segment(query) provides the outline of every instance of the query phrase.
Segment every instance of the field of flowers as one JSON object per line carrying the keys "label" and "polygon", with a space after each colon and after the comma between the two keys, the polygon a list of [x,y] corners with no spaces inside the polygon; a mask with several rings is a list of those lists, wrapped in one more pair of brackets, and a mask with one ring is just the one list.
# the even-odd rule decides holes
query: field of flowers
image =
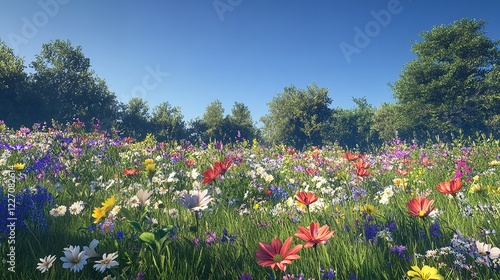
{"label": "field of flowers", "polygon": [[233,144],[212,143],[193,145],[186,141],[159,143],[150,135],[140,142],[94,128],[93,132],[84,132],[81,122],[50,129],[40,125],[15,131],[0,126],[0,162],[2,193],[0,212],[1,279],[367,279],[499,279],[500,239],[498,233],[500,210],[500,141],[482,137],[474,141],[457,140],[449,144],[442,143],[421,145],[394,140],[370,154],[344,150],[336,146],[312,147],[301,151],[280,145],[268,147],[240,138]]}

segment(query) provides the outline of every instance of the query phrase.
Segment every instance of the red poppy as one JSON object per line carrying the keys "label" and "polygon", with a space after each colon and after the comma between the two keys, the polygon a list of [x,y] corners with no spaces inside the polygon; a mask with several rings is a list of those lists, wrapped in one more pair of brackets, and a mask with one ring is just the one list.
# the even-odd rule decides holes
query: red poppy
{"label": "red poppy", "polygon": [[311,192],[298,192],[295,196],[296,199],[301,203],[307,206],[315,202],[320,198],[316,196]]}
{"label": "red poppy", "polygon": [[295,149],[287,147],[287,148],[284,149],[290,154],[288,155],[294,155],[296,153]]}
{"label": "red poppy", "polygon": [[302,249],[302,245],[297,245],[290,249],[289,250],[292,240],[291,236],[285,240],[284,245],[279,238],[272,239],[271,244],[259,242],[259,246],[262,250],[256,250],[255,256],[258,260],[258,264],[264,267],[268,266],[275,270],[276,267],[282,271],[286,271],[286,265],[291,264],[293,260],[299,259],[301,257],[296,253]]}
{"label": "red poppy", "polygon": [[268,189],[267,189],[263,191],[265,193],[263,194],[270,195],[272,194],[272,191]]}
{"label": "red poppy", "polygon": [[439,192],[445,194],[451,194],[453,195],[460,191],[460,190],[463,186],[460,176],[459,178],[453,179],[450,181],[440,182],[436,187]]}
{"label": "red poppy", "polygon": [[422,218],[427,216],[436,208],[431,206],[434,202],[434,200],[429,200],[429,199],[425,197],[419,196],[419,197],[411,199],[406,205],[409,211],[408,213],[413,216]]}
{"label": "red poppy", "polygon": [[323,225],[325,226],[319,227],[319,222],[311,222],[311,223],[308,229],[299,225],[299,231],[294,235],[297,237],[307,242],[304,246],[304,248],[314,247],[318,244],[325,244],[327,240],[331,238],[335,231],[330,231],[328,225]]}

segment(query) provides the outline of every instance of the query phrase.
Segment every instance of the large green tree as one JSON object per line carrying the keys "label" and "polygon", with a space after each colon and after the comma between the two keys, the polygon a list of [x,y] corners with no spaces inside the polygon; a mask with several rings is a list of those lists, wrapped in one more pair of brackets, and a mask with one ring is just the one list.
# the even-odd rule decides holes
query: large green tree
{"label": "large green tree", "polygon": [[184,117],[181,111],[180,107],[174,107],[168,102],[163,102],[153,108],[153,109],[150,121],[153,127],[153,131],[157,137],[158,140],[163,141],[167,141],[183,139],[187,136],[186,129],[186,125],[184,121]]}
{"label": "large green tree", "polygon": [[219,100],[215,100],[209,104],[206,108],[202,118],[204,124],[206,129],[204,137],[208,138],[203,140],[214,141],[224,140],[225,136],[224,129],[225,122],[224,113],[224,109],[222,104]]}
{"label": "large green tree", "polygon": [[0,107],[1,115],[0,119],[4,120],[9,127],[18,128],[22,125],[30,125],[33,123],[27,123],[23,121],[35,110],[37,106],[27,106],[32,103],[25,97],[28,90],[27,75],[24,71],[24,62],[22,58],[14,54],[13,50],[4,43],[5,42],[0,41]]}
{"label": "large green tree", "polygon": [[239,130],[239,135],[247,140],[251,140],[255,138],[256,134],[256,129],[253,122],[249,108],[245,105],[243,103],[235,102],[231,111],[231,114],[226,116],[225,134],[234,140],[237,136]]}
{"label": "large green tree", "polygon": [[322,144],[323,138],[323,130],[330,116],[331,110],[329,106],[333,100],[328,95],[328,89],[319,87],[314,83],[304,89],[299,89],[294,86],[285,87],[283,92],[274,97],[271,102],[268,103],[269,113],[260,118],[264,125],[263,130],[263,135],[267,141],[277,143],[282,143],[300,148],[306,145],[318,145]]}
{"label": "large green tree", "polygon": [[110,92],[105,82],[95,74],[90,65],[90,59],[85,57],[80,46],[74,47],[70,41],[56,40],[42,45],[42,51],[31,64],[35,71],[31,78],[33,89],[32,93],[40,103],[41,111],[36,118],[41,121],[49,121],[53,119],[60,122],[67,122],[77,118],[84,122],[90,122],[94,116],[105,121],[115,120],[118,109],[118,104],[115,94]]}
{"label": "large green tree", "polygon": [[128,102],[124,107],[121,120],[121,125],[120,125],[122,132],[125,136],[129,136],[138,139],[143,139],[147,133],[152,131],[149,120],[150,119],[149,110],[149,105],[146,101],[139,97],[134,97],[128,101]]}
{"label": "large green tree", "polygon": [[402,73],[392,87],[398,108],[401,112],[401,131],[405,132],[407,137],[411,137],[412,133],[418,136],[439,135],[445,136],[461,132],[467,135],[472,135],[477,131],[487,132],[491,130],[488,124],[500,110],[498,87],[492,86],[499,83],[497,72],[500,55],[498,47],[500,42],[486,37],[484,29],[485,21],[470,19],[461,19],[450,24],[437,26],[430,31],[421,32],[422,41],[413,44],[411,51],[417,55],[415,59],[406,64]]}

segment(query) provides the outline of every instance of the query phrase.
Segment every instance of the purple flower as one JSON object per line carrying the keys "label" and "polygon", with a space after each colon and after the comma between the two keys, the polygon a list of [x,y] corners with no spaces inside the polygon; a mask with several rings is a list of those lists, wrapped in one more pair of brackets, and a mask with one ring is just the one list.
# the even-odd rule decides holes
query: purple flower
{"label": "purple flower", "polygon": [[240,279],[241,280],[252,280],[251,274],[243,273]]}
{"label": "purple flower", "polygon": [[407,248],[403,245],[398,245],[400,246],[395,246],[390,248],[389,250],[390,252],[398,255],[398,257],[403,258],[404,258],[404,254]]}

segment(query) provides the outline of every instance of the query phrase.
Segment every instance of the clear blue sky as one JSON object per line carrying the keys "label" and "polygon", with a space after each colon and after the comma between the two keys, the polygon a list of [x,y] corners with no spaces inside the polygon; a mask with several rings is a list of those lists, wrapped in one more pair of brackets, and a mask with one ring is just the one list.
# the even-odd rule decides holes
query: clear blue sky
{"label": "clear blue sky", "polygon": [[[268,111],[267,103],[286,86],[293,85],[303,89],[314,82],[320,87],[328,87],[333,107],[353,108],[352,97],[366,97],[369,103],[377,107],[384,102],[393,102],[393,95],[387,84],[396,81],[405,63],[415,58],[410,51],[412,42],[420,40],[419,33],[436,25],[447,24],[464,17],[482,19],[488,22],[486,27],[487,37],[500,40],[500,1],[467,1],[449,0],[443,1],[379,0],[361,1],[323,0],[311,1],[283,0],[149,1],[46,0],[34,1],[3,0],[0,15],[0,39],[4,41],[29,64],[40,51],[42,44],[57,39],[70,40],[74,46],[81,46],[85,56],[90,59],[92,68],[123,103],[134,96],[145,98],[151,108],[164,101],[181,108],[186,120],[201,117],[207,105],[218,98],[225,108],[225,114],[229,114],[234,102],[241,102],[248,106],[255,122]],[[357,31],[361,30],[365,35],[359,35]]]}

